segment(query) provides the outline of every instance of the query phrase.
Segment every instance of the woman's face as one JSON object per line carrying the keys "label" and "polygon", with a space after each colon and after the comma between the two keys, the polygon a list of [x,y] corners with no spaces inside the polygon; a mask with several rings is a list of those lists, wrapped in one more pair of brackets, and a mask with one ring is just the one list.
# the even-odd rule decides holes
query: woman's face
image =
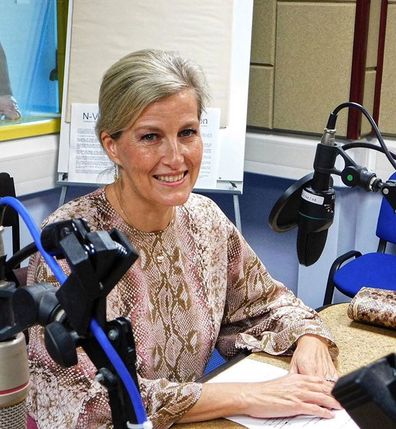
{"label": "woman's face", "polygon": [[146,108],[134,124],[122,133],[119,139],[114,140],[106,133],[102,133],[102,142],[111,160],[122,167],[122,179],[125,192],[124,198],[132,197],[133,204],[141,203],[148,209],[174,206],[183,204],[188,198],[198,177],[202,154],[202,141],[200,135],[197,100],[193,90],[184,90],[178,93],[153,103]]}

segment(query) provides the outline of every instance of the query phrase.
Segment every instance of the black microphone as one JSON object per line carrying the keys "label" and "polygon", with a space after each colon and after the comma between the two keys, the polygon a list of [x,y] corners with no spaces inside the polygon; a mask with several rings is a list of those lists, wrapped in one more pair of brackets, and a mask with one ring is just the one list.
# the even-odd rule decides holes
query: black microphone
{"label": "black microphone", "polygon": [[325,128],[321,141],[317,146],[314,163],[314,173],[312,179],[306,186],[302,188],[299,205],[297,219],[298,232],[297,237],[297,251],[299,263],[306,266],[310,266],[318,260],[322,253],[326,242],[328,230],[333,221],[335,201],[335,193],[331,173],[334,168],[336,158],[338,154],[335,143],[335,129],[331,129]]}
{"label": "black microphone", "polygon": [[[389,200],[392,207],[396,208],[396,193],[388,183],[385,184],[366,168],[358,165],[346,154],[346,150],[355,147],[359,147],[377,150],[384,153],[395,169],[396,167],[396,156],[389,151],[374,120],[363,106],[354,102],[347,102],[339,105],[330,113],[324,133],[320,142],[317,146],[314,163],[314,172],[307,175],[289,187],[273,206],[269,218],[269,223],[272,229],[277,232],[284,232],[298,226],[297,249],[299,263],[306,266],[311,265],[317,261],[322,253],[326,242],[328,230],[334,219],[335,193],[333,186],[332,174],[339,175],[343,183],[348,187],[359,186],[368,191],[380,191]],[[346,107],[359,109],[366,117],[370,123],[380,143],[380,147],[367,143],[354,142],[340,146],[335,142],[336,122],[339,111]],[[335,166],[335,162],[338,155],[342,156],[346,167],[341,172]],[[391,190],[394,195],[390,196]]]}
{"label": "black microphone", "polygon": [[335,142],[335,129],[326,127],[320,143],[317,146],[314,163],[314,172],[305,176],[289,187],[274,205],[269,216],[269,223],[272,229],[277,232],[284,232],[298,226],[297,241],[297,251],[299,263],[306,266],[311,265],[317,261],[321,255],[326,242],[328,229],[331,225],[334,217],[335,193],[331,175],[334,171],[335,160],[338,154],[338,147]]}

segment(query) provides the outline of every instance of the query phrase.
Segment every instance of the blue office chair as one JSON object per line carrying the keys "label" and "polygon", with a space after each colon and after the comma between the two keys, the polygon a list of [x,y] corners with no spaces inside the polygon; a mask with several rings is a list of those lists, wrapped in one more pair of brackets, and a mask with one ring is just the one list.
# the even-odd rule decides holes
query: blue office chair
{"label": "blue office chair", "polygon": [[204,375],[207,375],[221,365],[227,362],[227,359],[222,356],[218,351],[217,349],[214,349],[210,358],[204,371]]}
{"label": "blue office chair", "polygon": [[[389,290],[396,290],[396,255],[388,253],[386,253],[387,243],[396,243],[396,214],[387,200],[383,197],[378,218],[377,225],[376,234],[379,239],[378,247],[376,252],[364,254],[356,250],[349,251],[336,259],[333,263],[330,270],[324,300],[323,305],[331,304],[333,297],[334,289],[338,290],[348,297],[354,297],[359,290],[363,287],[371,287]],[[396,172],[388,179],[391,180],[396,180]]]}

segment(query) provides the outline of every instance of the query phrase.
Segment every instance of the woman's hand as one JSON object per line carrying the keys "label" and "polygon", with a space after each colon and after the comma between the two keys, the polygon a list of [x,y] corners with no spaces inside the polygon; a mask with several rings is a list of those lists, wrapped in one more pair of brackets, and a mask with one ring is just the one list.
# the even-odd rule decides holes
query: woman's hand
{"label": "woman's hand", "polygon": [[324,418],[330,418],[335,417],[331,410],[343,408],[331,394],[333,383],[326,381],[322,377],[292,373],[283,377],[265,382],[245,383],[205,383],[202,387],[201,397],[196,403],[179,421],[184,423],[188,422],[209,420],[221,417],[227,417],[233,415],[246,415],[258,418],[268,418],[287,417],[299,415],[309,415]]}
{"label": "woman's hand", "polygon": [[303,375],[293,373],[277,379],[262,383],[255,383],[250,387],[249,392],[246,396],[247,409],[245,413],[253,417],[263,418],[278,417],[285,417],[299,415],[310,415],[325,418],[331,418],[335,415],[330,411],[333,409],[341,409],[342,407],[331,394],[333,383],[327,381],[320,377],[315,376]]}
{"label": "woman's hand", "polygon": [[296,349],[292,357],[290,367],[290,373],[295,373],[309,375],[314,375],[331,382],[336,382],[338,378],[338,374],[330,355],[327,342],[323,339],[314,335],[308,334],[299,338]]}
{"label": "woman's hand", "polygon": [[20,119],[21,115],[21,113],[14,97],[10,95],[0,95],[0,118],[3,117],[5,118],[3,119],[16,120]]}
{"label": "woman's hand", "polygon": [[193,407],[181,418],[180,422],[186,422],[201,421],[234,415],[248,415],[252,417],[261,418],[289,417],[299,415],[309,415],[324,418],[331,418],[335,416],[331,410],[342,408],[338,401],[332,396],[331,392],[338,377],[337,371],[331,358],[326,340],[314,335],[307,334],[299,338],[291,361],[289,374],[283,377],[265,382],[247,383],[204,383],[202,390],[201,397]]}

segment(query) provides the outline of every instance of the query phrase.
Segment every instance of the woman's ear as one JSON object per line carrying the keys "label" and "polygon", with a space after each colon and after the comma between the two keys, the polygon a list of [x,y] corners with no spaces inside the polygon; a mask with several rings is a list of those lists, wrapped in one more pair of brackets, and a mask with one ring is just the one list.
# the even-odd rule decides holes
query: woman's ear
{"label": "woman's ear", "polygon": [[120,161],[118,157],[118,147],[117,143],[114,138],[111,137],[107,132],[103,131],[101,134],[101,140],[103,147],[111,161],[116,164],[120,164]]}

